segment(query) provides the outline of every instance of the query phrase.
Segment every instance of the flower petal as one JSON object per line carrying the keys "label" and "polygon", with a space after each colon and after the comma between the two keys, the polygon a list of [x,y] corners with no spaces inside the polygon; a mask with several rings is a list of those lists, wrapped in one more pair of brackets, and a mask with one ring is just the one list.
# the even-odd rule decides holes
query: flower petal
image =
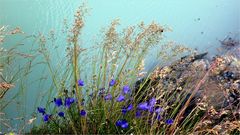
{"label": "flower petal", "polygon": [[149,109],[148,104],[147,102],[143,102],[145,103],[141,103],[138,105],[138,109],[143,110],[148,110]]}
{"label": "flower petal", "polygon": [[60,112],[57,114],[61,117],[64,117],[64,112]]}
{"label": "flower petal", "polygon": [[86,117],[86,113],[87,114],[85,110],[81,110],[80,113],[80,115],[84,117],[85,115]]}
{"label": "flower petal", "polygon": [[47,114],[46,113],[43,117],[44,122],[48,122],[50,117],[51,116]]}
{"label": "flower petal", "polygon": [[56,98],[58,99],[54,98],[54,102],[57,107],[60,107],[63,103],[62,104],[62,99],[60,98]]}
{"label": "flower petal", "polygon": [[130,91],[130,87],[128,85],[124,85],[126,86],[123,86],[123,92],[124,94],[128,94]]}
{"label": "flower petal", "polygon": [[84,86],[84,81],[80,79],[79,81],[78,79],[78,86]]}
{"label": "flower petal", "polygon": [[111,100],[112,99],[112,95],[111,94],[107,94],[104,98],[106,100]]}
{"label": "flower petal", "polygon": [[173,119],[167,119],[166,122],[167,125],[169,125],[173,124],[174,120],[173,122]]}
{"label": "flower petal", "polygon": [[129,111],[133,109],[133,105],[131,104],[127,107],[127,111]]}
{"label": "flower petal", "polygon": [[43,116],[45,113],[45,108],[39,107],[37,109],[39,113],[41,113]]}
{"label": "flower petal", "polygon": [[149,106],[153,107],[156,103],[156,99],[155,98],[151,98],[153,99],[150,99],[149,104]]}
{"label": "flower petal", "polygon": [[116,80],[112,79],[111,80],[109,83],[109,86],[114,86],[116,82]]}
{"label": "flower petal", "polygon": [[125,97],[122,95],[121,95],[117,98],[117,102],[121,102],[125,100]]}

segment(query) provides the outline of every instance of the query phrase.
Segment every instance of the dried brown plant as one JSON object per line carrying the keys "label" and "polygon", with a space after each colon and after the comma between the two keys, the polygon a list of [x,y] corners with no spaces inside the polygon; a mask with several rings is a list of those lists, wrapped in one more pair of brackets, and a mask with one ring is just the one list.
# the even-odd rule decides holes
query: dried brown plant
{"label": "dried brown plant", "polygon": [[1,82],[0,85],[0,89],[9,89],[13,87],[15,86],[12,84],[10,84],[5,82]]}
{"label": "dried brown plant", "polygon": [[14,86],[15,85],[4,82],[0,82],[0,99],[4,97],[4,96],[8,90],[14,87]]}

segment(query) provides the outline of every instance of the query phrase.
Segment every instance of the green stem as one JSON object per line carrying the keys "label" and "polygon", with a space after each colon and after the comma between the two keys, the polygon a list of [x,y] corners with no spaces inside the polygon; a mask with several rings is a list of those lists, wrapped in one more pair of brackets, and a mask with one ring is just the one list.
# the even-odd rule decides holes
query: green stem
{"label": "green stem", "polygon": [[119,76],[123,70],[126,65],[127,62],[130,56],[128,55],[127,55],[125,60],[119,72],[116,77],[116,82],[118,80]]}
{"label": "green stem", "polygon": [[74,45],[74,49],[73,62],[74,79],[75,85],[76,95],[78,99],[79,103],[78,101],[78,108],[80,111],[81,107],[81,96],[80,94],[82,93],[79,93],[78,80],[78,64],[77,60],[78,62],[77,49],[77,38],[78,37],[74,36],[74,43],[73,41]]}

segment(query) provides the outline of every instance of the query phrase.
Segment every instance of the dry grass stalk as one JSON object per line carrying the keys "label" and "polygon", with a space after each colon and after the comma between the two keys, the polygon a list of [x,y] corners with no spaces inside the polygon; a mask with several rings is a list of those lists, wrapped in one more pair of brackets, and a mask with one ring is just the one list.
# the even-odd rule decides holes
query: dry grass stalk
{"label": "dry grass stalk", "polygon": [[9,89],[13,87],[15,86],[12,84],[10,84],[5,82],[1,82],[0,85],[0,89]]}
{"label": "dry grass stalk", "polygon": [[210,69],[208,70],[202,79],[201,79],[192,92],[192,93],[182,109],[180,111],[176,117],[176,118],[173,124],[170,128],[170,133],[173,134],[175,130],[173,129],[176,129],[177,125],[181,119],[183,114],[188,106],[189,106],[191,100],[195,95],[199,89],[204,83],[207,79],[209,76],[211,70],[212,72],[212,69],[216,67],[216,62],[213,62],[211,65]]}
{"label": "dry grass stalk", "polygon": [[5,82],[1,82],[0,85],[0,99],[3,98],[7,91],[13,87],[15,86],[12,84],[10,84]]}

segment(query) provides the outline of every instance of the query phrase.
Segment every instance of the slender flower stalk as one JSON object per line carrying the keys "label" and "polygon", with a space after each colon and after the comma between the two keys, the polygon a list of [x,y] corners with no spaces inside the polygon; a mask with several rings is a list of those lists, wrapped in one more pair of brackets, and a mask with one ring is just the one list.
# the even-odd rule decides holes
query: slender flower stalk
{"label": "slender flower stalk", "polygon": [[214,61],[211,65],[210,69],[206,72],[202,79],[199,81],[197,85],[194,89],[192,93],[188,99],[184,106],[180,111],[176,117],[175,120],[170,128],[170,131],[168,132],[173,133],[175,128],[176,128],[177,125],[180,120],[181,117],[190,103],[191,100],[195,94],[196,94],[200,87],[206,80],[209,76],[210,72],[214,69],[212,68],[215,68],[216,64]]}
{"label": "slender flower stalk", "polygon": [[[78,85],[79,84],[78,79],[80,75],[79,71],[78,70],[78,58],[80,51],[77,49],[81,47],[78,44],[78,38],[81,32],[81,30],[84,24],[83,19],[82,17],[84,13],[82,9],[81,9],[77,11],[75,17],[75,21],[74,26],[72,30],[73,34],[72,41],[74,47],[73,52],[73,67],[75,87],[76,95],[78,102],[78,110],[80,110],[82,109],[81,105],[82,97],[81,87],[80,90]],[[83,134],[85,134],[87,129],[86,126],[86,120],[82,120],[82,119],[80,120],[82,124]]]}

